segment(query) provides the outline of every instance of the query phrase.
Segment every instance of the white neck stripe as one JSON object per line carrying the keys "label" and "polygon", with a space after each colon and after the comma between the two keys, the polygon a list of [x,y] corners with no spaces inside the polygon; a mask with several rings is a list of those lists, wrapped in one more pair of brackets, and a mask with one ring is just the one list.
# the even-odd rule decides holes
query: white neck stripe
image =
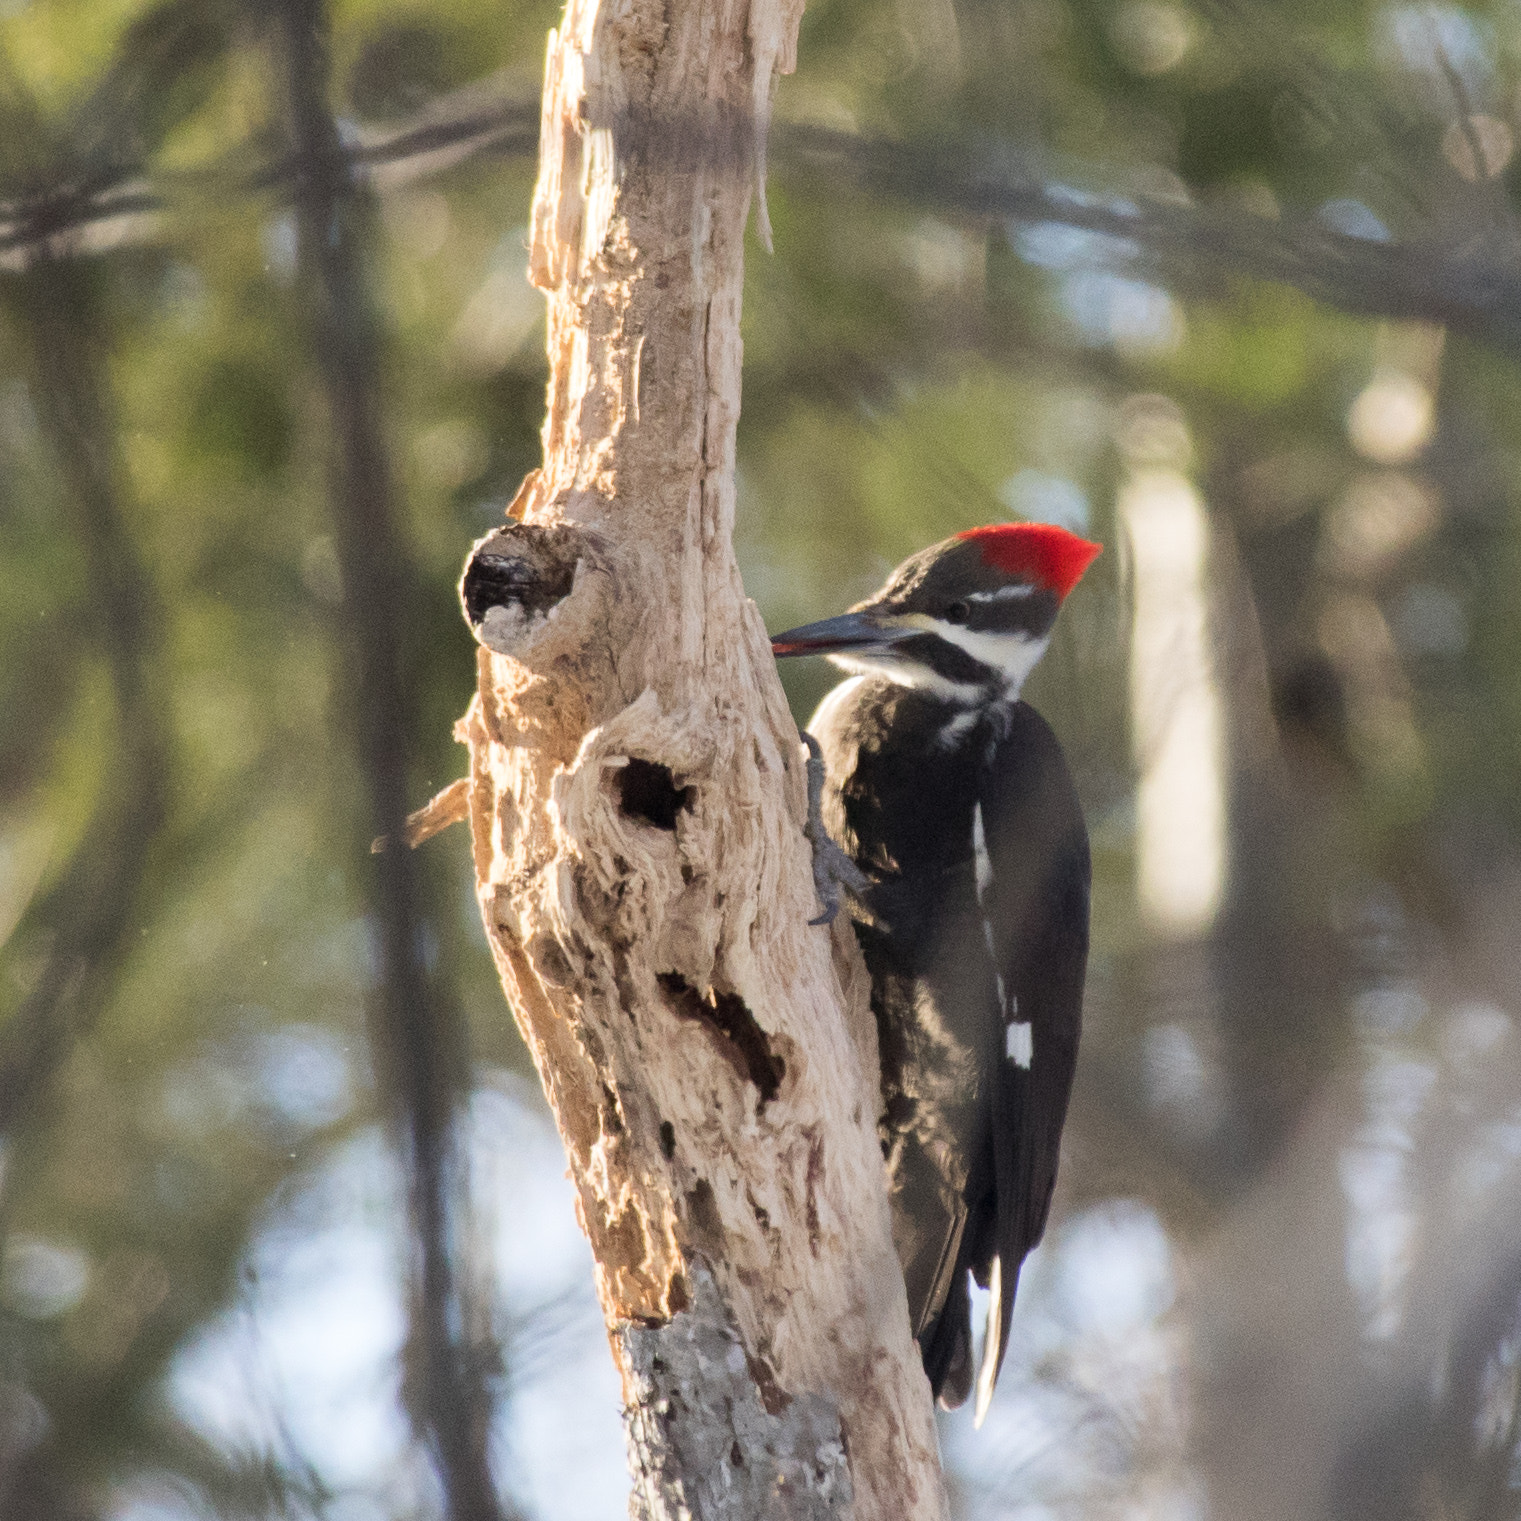
{"label": "white neck stripe", "polygon": [[1041,658],[1049,644],[1049,635],[1038,639],[1018,632],[998,633],[980,632],[937,621],[934,630],[936,636],[964,651],[980,664],[989,668],[999,676],[1009,698],[1017,697],[1027,677]]}

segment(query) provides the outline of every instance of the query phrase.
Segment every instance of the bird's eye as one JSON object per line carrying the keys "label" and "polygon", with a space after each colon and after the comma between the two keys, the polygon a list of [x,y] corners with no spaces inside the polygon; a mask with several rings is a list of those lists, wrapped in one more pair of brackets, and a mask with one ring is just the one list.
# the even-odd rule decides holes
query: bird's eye
{"label": "bird's eye", "polygon": [[966,622],[970,614],[970,608],[967,602],[958,600],[950,605],[946,610],[945,615],[946,621],[955,624],[962,624]]}

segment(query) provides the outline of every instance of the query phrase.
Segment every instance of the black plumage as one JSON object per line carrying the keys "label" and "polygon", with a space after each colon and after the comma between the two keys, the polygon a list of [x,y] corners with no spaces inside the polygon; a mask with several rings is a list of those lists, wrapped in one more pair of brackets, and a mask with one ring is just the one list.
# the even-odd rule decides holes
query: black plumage
{"label": "black plumage", "polygon": [[[882,1138],[890,1172],[896,1242],[904,1268],[912,1322],[934,1392],[953,1406],[967,1398],[973,1380],[967,1271],[988,1287],[994,1257],[1001,1259],[994,1372],[1002,1362],[1020,1265],[1045,1228],[1077,1052],[1088,935],[1089,849],[1084,821],[1061,749],[1046,721],[1028,703],[988,704],[958,728],[967,711],[942,698],[873,676],[847,682],[811,726],[826,759],[825,824],[873,882],[858,910],[856,928],[871,976],[882,1063]],[[1029,1066],[1011,1058],[1009,1027],[1029,1025]],[[978,896],[976,819],[980,810],[987,865],[984,891]]]}
{"label": "black plumage", "polygon": [[1018,695],[1045,648],[1061,605],[1099,548],[1051,525],[1005,524],[971,531],[924,550],[899,567],[876,596],[845,614],[774,637],[777,655],[823,653],[857,675],[828,696],[809,725],[826,763],[821,824],[869,879],[851,904],[856,930],[870,974],[881,1061],[881,1136],[888,1166],[895,1239],[926,1372],[943,1404],[961,1404],[974,1386],[968,1274],[992,1292],[981,1368],[976,1377],[980,1420],[1003,1360],[1020,1267],[1046,1226],[1077,1055],[1089,927],[1090,854],[1083,816],[1060,745],[1046,721]]}

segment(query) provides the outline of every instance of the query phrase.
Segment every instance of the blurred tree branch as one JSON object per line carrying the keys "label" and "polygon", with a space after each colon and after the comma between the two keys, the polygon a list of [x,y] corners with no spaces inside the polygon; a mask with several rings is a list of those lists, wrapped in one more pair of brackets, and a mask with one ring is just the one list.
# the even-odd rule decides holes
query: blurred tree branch
{"label": "blurred tree branch", "polygon": [[[380,323],[368,290],[362,250],[369,209],[341,149],[338,128],[327,100],[328,20],[322,0],[279,0],[274,12],[289,111],[301,264],[313,345],[332,427],[331,506],[345,593],[340,616],[355,737],[375,833],[400,839],[408,811],[410,737],[417,731],[415,694],[406,675],[402,631],[413,590],[408,573],[382,420]],[[497,1359],[464,1254],[466,1197],[454,1126],[467,1087],[468,1061],[463,1015],[453,994],[425,965],[428,929],[417,860],[404,848],[366,856],[378,962],[377,985],[371,996],[372,1041],[404,1155],[413,1241],[411,1330],[405,1391],[415,1426],[435,1456],[451,1521],[494,1521],[505,1513],[492,1481],[488,1458],[491,1406],[487,1377]]]}
{"label": "blurred tree branch", "polygon": [[[1045,172],[1042,153],[989,136],[899,140],[782,121],[772,127],[770,162],[779,179],[803,178],[969,219],[1055,224],[1095,234],[1094,262],[1208,292],[1231,280],[1254,279],[1287,284],[1335,308],[1358,315],[1437,322],[1517,356],[1521,348],[1521,234],[1503,201],[1472,186],[1475,221],[1417,221],[1410,236],[1358,236],[1339,229],[1319,215],[1289,208],[1273,220],[1233,204],[1202,205],[1179,199],[1074,188]],[[220,164],[193,171],[151,172],[144,158],[128,169],[113,161],[94,175],[0,207],[0,258],[23,262],[41,250],[86,252],[151,239],[157,213],[193,214],[198,207],[228,194],[271,194],[287,200],[311,177],[381,174],[389,185],[438,172],[476,154],[525,155],[534,149],[537,102],[483,82],[432,103],[408,124],[359,131],[353,140],[311,144],[263,164],[250,162],[250,147],[237,149]]]}
{"label": "blurred tree branch", "polygon": [[[107,356],[93,274],[84,266],[51,258],[39,247],[24,268],[3,274],[0,300],[23,346],[38,421],[62,477],[76,541],[82,550],[85,596],[74,612],[77,629],[108,671],[115,709],[109,762],[95,811],[75,854],[51,890],[27,914],[19,937],[47,946],[42,969],[0,1033],[0,1135],[12,1137],[40,1102],[54,1073],[99,1015],[119,968],[154,841],[166,813],[169,715],[162,670],[162,610],[151,578],[125,523],[122,461],[105,367]],[[0,55],[0,184],[9,189],[72,178],[79,145],[46,131],[35,102]],[[120,94],[120,72],[109,72],[97,93],[102,104]],[[170,0],[168,33],[178,35],[187,10],[183,0]],[[154,135],[136,132],[132,139],[146,152]],[[184,47],[174,46],[180,65],[188,61]],[[124,52],[143,28],[130,29]]]}
{"label": "blurred tree branch", "polygon": [[1007,219],[1020,224],[1051,223],[1096,234],[1094,262],[1197,288],[1218,289],[1223,280],[1256,279],[1287,284],[1331,306],[1358,315],[1437,322],[1515,355],[1521,355],[1521,236],[1510,217],[1483,227],[1427,227],[1413,240],[1356,236],[1339,230],[1320,216],[1287,209],[1276,220],[1233,206],[1079,190],[1041,174],[1035,156],[989,138],[896,143],[813,126],[783,125],[776,130],[773,162],[792,174],[805,171],[842,185],[960,216]]}
{"label": "blurred tree branch", "polygon": [[209,166],[186,170],[152,169],[145,155],[126,165],[117,159],[59,179],[33,194],[0,201],[0,261],[25,262],[42,251],[63,256],[152,241],[164,215],[192,216],[227,197],[272,195],[293,203],[301,185],[316,177],[356,184],[366,175],[389,186],[438,172],[481,153],[528,156],[537,145],[538,99],[502,91],[498,81],[482,81],[432,102],[403,125],[360,128],[324,143],[293,147],[264,162],[255,143],[239,144]]}
{"label": "blurred tree branch", "polygon": [[101,793],[79,848],[55,885],[28,915],[20,934],[47,944],[45,962],[30,991],[0,1033],[0,1135],[13,1135],[41,1099],[54,1073],[99,1014],[122,960],[151,851],[165,816],[169,717],[161,664],[161,610],[150,578],[124,523],[118,442],[103,375],[105,356],[93,326],[88,271],[46,262],[7,284],[3,302],[29,350],[37,415],[64,478],[83,560],[85,595],[74,616],[108,672],[115,708]]}
{"label": "blurred tree branch", "polygon": [[[108,673],[113,711],[98,741],[106,755],[98,797],[75,852],[52,888],[30,908],[14,938],[42,949],[42,965],[20,1005],[0,1027],[0,1138],[23,1143],[48,1107],[57,1074],[104,1010],[131,945],[154,847],[165,822],[170,742],[162,656],[162,614],[158,594],[125,524],[121,464],[87,270],[48,262],[8,281],[0,298],[29,355],[31,391],[40,425],[64,478],[73,534],[82,552],[84,595],[72,610],[78,628]],[[69,1454],[56,1439],[41,1441],[11,1463],[0,1464],[0,1511],[44,1521],[70,1521],[79,1513]],[[1,1246],[15,1188],[13,1156],[0,1221]]]}

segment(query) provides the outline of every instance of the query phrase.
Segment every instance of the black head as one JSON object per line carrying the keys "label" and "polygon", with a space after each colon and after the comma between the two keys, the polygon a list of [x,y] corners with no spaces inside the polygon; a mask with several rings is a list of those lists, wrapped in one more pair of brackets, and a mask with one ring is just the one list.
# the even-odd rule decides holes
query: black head
{"label": "black head", "polygon": [[904,685],[918,687],[952,701],[974,703],[1015,696],[1046,648],[1060,606],[1101,548],[1061,529],[1041,524],[1010,524],[972,530],[927,548],[899,565],[879,592],[844,615],[780,634],[771,642],[778,657],[819,652],[849,670],[875,672]]}

